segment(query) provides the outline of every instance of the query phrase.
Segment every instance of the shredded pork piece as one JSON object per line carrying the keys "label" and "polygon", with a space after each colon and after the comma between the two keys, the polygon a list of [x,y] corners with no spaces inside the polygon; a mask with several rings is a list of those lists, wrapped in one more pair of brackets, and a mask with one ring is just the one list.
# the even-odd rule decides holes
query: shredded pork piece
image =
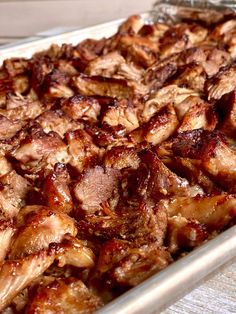
{"label": "shredded pork piece", "polygon": [[139,284],[168,265],[236,223],[236,40],[236,14],[227,15],[223,12],[195,12],[191,17],[186,9],[176,21],[149,23],[136,14],[122,23],[115,34],[109,38],[86,39],[75,45],[69,44],[53,45],[46,50],[35,54],[30,59],[16,58],[5,60],[0,69],[0,311],[7,314],[68,313],[92,313],[122,293]]}

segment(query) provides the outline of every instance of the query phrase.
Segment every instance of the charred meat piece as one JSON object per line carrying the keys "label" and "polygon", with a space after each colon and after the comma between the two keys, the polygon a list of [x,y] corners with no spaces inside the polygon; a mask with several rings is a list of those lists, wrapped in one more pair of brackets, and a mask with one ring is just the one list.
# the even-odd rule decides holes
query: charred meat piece
{"label": "charred meat piece", "polygon": [[38,287],[35,294],[29,304],[26,311],[28,314],[53,313],[57,313],[61,312],[65,313],[67,312],[75,314],[80,313],[86,314],[93,313],[104,304],[98,296],[97,296],[85,286],[83,282],[75,278],[59,279],[54,280],[53,282],[45,286],[42,285]]}
{"label": "charred meat piece", "polygon": [[143,202],[132,206],[127,206],[123,208],[117,213],[112,212],[110,216],[98,217],[94,215],[88,215],[78,223],[78,235],[83,237],[86,239],[96,238],[103,241],[106,240],[119,239],[127,241],[135,247],[140,247],[143,245],[148,245],[152,244],[158,247],[163,245],[167,226],[167,210],[163,207],[158,208]]}
{"label": "charred meat piece", "polygon": [[213,176],[217,183],[222,186],[223,189],[228,190],[234,193],[235,189],[236,175],[236,157],[235,150],[229,146],[223,135],[219,132],[212,132],[201,130],[196,130],[194,131],[189,131],[179,134],[176,138],[172,147],[175,154],[182,157],[194,159],[201,160],[201,164],[204,170],[212,176]]}
{"label": "charred meat piece", "polygon": [[173,105],[166,105],[165,107],[161,108],[159,112],[158,112],[146,123],[142,125],[129,134],[129,136],[134,143],[140,143],[144,141],[154,144],[154,145],[159,144],[170,137],[175,131],[179,124]]}
{"label": "charred meat piece", "polygon": [[201,102],[194,105],[190,107],[190,108],[185,115],[178,130],[179,133],[186,131],[194,130],[195,129],[214,130],[217,124],[218,120],[214,109],[212,106],[205,102]]}
{"label": "charred meat piece", "polygon": [[74,190],[75,196],[80,203],[82,208],[86,211],[90,213],[98,211],[101,207],[101,204],[107,201],[112,195],[114,191],[118,186],[118,182],[120,174],[118,170],[110,168],[105,168],[98,166],[94,168],[89,169],[83,172],[81,178],[75,186]]}
{"label": "charred meat piece", "polygon": [[141,158],[142,162],[136,172],[131,176],[130,181],[130,185],[133,197],[140,197],[148,200],[154,202],[160,199],[169,197],[184,196],[194,196],[203,193],[202,189],[198,186],[190,186],[188,181],[183,178],[178,176],[166,167],[156,154],[148,150]]}
{"label": "charred meat piece", "polygon": [[67,170],[65,164],[57,163],[54,167],[54,171],[51,172],[45,179],[43,183],[42,192],[43,197],[47,206],[52,209],[57,209],[62,211],[68,214],[73,208],[73,204],[72,199],[68,185],[70,182],[70,178]]}
{"label": "charred meat piece", "polygon": [[83,96],[79,95],[75,95],[63,101],[61,107],[64,112],[73,120],[80,119],[95,121],[96,121],[100,113],[101,107],[101,106],[98,99],[94,97]]}

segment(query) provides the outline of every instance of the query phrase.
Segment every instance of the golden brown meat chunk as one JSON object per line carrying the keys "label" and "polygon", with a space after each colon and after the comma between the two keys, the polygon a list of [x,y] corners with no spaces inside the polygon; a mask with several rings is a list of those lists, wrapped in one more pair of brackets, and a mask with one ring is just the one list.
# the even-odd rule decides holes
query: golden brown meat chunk
{"label": "golden brown meat chunk", "polygon": [[93,313],[104,304],[98,296],[97,296],[84,285],[83,282],[75,278],[61,279],[60,278],[55,280],[47,286],[39,286],[33,298],[27,308],[26,313],[30,314],[51,313],[64,313],[68,312],[74,314],[88,314]]}

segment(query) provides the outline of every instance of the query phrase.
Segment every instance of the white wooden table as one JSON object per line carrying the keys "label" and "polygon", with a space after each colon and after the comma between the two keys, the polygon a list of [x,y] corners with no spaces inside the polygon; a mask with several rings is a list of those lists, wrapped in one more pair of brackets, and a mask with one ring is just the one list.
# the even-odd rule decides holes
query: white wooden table
{"label": "white wooden table", "polygon": [[[134,13],[144,12],[150,9],[154,0],[70,0],[66,1],[60,0],[22,1],[18,0],[12,1],[13,0],[4,1],[0,0],[0,44],[15,41],[55,27],[83,27],[127,16]],[[217,313],[221,314],[232,313],[236,313],[236,262],[226,268],[211,279],[203,284],[166,310],[165,314],[179,313],[180,314],[189,314],[193,313],[206,314]]]}

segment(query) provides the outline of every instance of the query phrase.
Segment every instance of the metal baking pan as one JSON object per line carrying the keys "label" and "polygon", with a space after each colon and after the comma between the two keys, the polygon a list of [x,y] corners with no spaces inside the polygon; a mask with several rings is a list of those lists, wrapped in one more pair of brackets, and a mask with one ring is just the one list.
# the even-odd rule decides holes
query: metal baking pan
{"label": "metal baking pan", "polygon": [[[233,260],[236,256],[236,227],[234,226],[193,251],[136,287],[130,290],[105,306],[96,313],[101,314],[110,314],[159,313],[170,305],[189,292],[203,281],[212,273],[225,264]],[[232,14],[235,10],[235,1],[228,0],[224,1],[180,0],[175,1],[171,0],[158,1],[150,12],[141,14],[142,18],[147,22],[158,21],[171,22],[183,18],[189,17],[194,18],[194,16],[200,17],[204,20],[208,14],[207,18],[209,19],[209,12],[213,20],[221,19],[224,14]],[[109,37],[115,33],[119,24],[125,19],[120,19],[114,21],[50,37],[45,39],[29,40],[0,48],[0,66],[3,60],[14,57],[22,57],[29,58],[36,52],[47,49],[52,43],[60,45],[66,43],[76,44],[81,41],[87,38],[91,38],[98,39],[102,37]]]}

